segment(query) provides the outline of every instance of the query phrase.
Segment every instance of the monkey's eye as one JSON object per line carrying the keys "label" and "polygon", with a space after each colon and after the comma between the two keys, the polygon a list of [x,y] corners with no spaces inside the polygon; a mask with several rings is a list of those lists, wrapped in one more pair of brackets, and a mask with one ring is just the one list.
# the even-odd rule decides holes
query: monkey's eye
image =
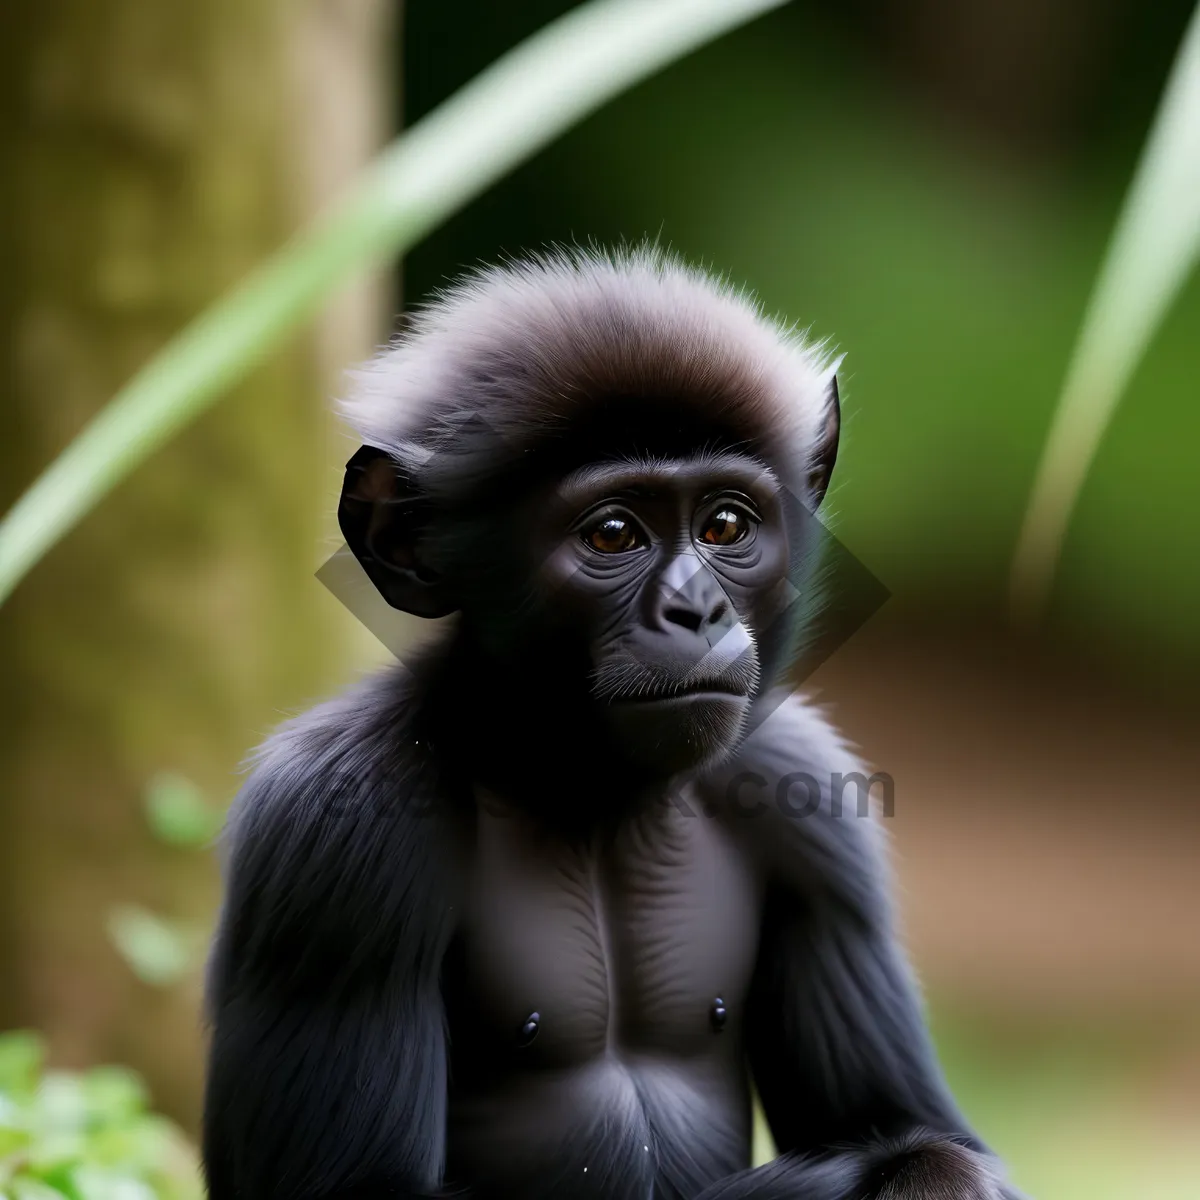
{"label": "monkey's eye", "polygon": [[628,519],[613,514],[601,519],[583,531],[584,540],[594,549],[604,554],[619,554],[640,548],[646,544],[645,538],[638,526]]}
{"label": "monkey's eye", "polygon": [[700,534],[701,540],[707,544],[720,547],[730,546],[743,540],[751,530],[753,520],[746,511],[727,505],[720,508],[710,516]]}

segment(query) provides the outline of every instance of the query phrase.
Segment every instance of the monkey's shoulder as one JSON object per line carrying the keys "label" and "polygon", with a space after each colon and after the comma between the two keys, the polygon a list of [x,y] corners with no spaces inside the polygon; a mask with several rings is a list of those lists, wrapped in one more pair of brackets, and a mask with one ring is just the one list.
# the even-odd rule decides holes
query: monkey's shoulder
{"label": "monkey's shoulder", "polygon": [[234,854],[257,843],[280,848],[299,843],[317,860],[349,852],[352,843],[382,845],[405,841],[416,854],[435,839],[441,810],[434,755],[418,733],[419,706],[411,682],[397,671],[382,671],[281,725],[251,756],[249,776],[231,807],[225,838],[227,853]]}
{"label": "monkey's shoulder", "polygon": [[249,776],[231,808],[224,837],[226,895],[210,972],[210,995],[214,996],[241,971],[252,970],[275,982],[286,978],[297,986],[325,987],[329,979],[357,980],[436,960],[453,924],[456,894],[454,866],[423,757],[408,744],[410,704],[394,677],[376,677],[282,725],[256,752]]}
{"label": "monkey's shoulder", "polygon": [[834,894],[860,908],[883,905],[888,887],[885,836],[873,803],[886,776],[871,773],[820,709],[803,695],[769,696],[766,718],[745,738],[736,755],[702,783],[705,801],[735,829],[773,882],[810,894]]}

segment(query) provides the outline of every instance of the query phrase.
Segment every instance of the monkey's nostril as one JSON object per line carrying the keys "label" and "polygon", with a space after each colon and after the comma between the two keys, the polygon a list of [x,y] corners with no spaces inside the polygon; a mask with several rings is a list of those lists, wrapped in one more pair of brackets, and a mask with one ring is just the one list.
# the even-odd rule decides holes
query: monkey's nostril
{"label": "monkey's nostril", "polygon": [[724,619],[727,615],[729,611],[729,605],[728,601],[723,599],[716,604],[709,616],[708,620],[708,624],[715,625]]}
{"label": "monkey's nostril", "polygon": [[663,613],[664,619],[669,622],[680,626],[692,632],[698,632],[703,622],[702,616],[691,608],[679,607],[667,607]]}

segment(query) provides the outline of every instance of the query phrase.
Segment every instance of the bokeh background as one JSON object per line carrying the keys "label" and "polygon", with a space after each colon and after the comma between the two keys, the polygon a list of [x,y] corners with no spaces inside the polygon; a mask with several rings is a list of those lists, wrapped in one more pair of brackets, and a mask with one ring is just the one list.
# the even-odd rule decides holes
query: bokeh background
{"label": "bokeh background", "polygon": [[[429,237],[400,267],[343,291],[316,323],[118,489],[36,568],[0,613],[0,1029],[39,1030],[57,1067],[124,1062],[146,1077],[154,1105],[194,1133],[200,1098],[199,963],[218,894],[212,828],[237,785],[239,759],[283,716],[343,684],[387,654],[313,576],[338,543],[332,518],[341,465],[354,447],[327,412],[347,368],[388,335],[406,309],[469,265],[557,242],[657,241],[756,290],[766,305],[843,349],[844,442],[831,499],[833,531],[893,594],[887,606],[806,682],[873,762],[896,780],[892,826],[906,935],[925,984],[946,1066],[968,1112],[1032,1195],[1048,1200],[1200,1197],[1200,642],[1200,280],[1193,279],[1152,343],[1082,492],[1045,623],[1017,634],[1006,616],[1007,573],[1042,442],[1104,246],[1192,6],[1189,0],[797,0],[615,100]],[[395,129],[418,119],[500,53],[571,5],[550,0],[413,0],[405,10],[378,0],[49,0],[0,12],[0,362],[0,511],[6,507],[161,342],[335,196]]]}

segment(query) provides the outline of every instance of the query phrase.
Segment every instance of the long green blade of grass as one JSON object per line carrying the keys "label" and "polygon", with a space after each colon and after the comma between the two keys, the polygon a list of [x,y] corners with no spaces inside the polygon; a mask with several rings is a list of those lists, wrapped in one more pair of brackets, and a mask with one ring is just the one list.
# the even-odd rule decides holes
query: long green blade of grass
{"label": "long green blade of grass", "polygon": [[508,171],[607,99],[692,49],[787,0],[592,0],[551,24],[503,57],[397,140],[371,166],[345,201],[311,230],[286,247],[183,331],[136,375],[20,499],[0,525],[0,603],[25,573],[104,495],[158,447],[219,397],[354,272],[404,251]]}
{"label": "long green blade of grass", "polygon": [[1015,554],[1011,580],[1013,615],[1030,624],[1044,608],[1071,516],[1089,468],[1116,407],[1149,342],[1200,254],[1200,10],[1198,6],[1183,40],[1150,135],[1095,286],[1044,450]]}

